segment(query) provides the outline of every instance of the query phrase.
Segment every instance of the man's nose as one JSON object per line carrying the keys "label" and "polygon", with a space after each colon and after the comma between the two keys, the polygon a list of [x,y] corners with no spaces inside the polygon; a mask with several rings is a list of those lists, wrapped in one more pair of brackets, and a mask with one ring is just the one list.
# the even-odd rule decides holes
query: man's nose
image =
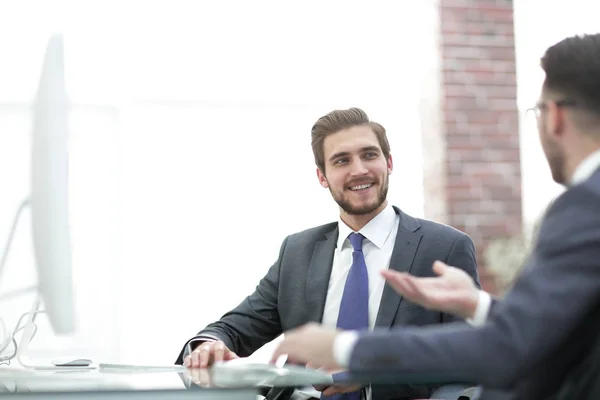
{"label": "man's nose", "polygon": [[351,173],[353,176],[357,176],[364,175],[368,173],[368,168],[367,170],[365,163],[360,159],[353,161]]}

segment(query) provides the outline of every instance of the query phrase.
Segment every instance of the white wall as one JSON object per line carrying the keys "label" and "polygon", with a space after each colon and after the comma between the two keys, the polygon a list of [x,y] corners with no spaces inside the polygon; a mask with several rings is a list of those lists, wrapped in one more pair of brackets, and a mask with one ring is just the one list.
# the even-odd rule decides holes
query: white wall
{"label": "white wall", "polygon": [[[428,25],[412,26],[421,9],[395,10],[396,2],[304,2],[291,6],[278,2],[161,2],[150,5],[135,2],[55,2],[36,3],[39,13],[29,15],[30,3],[0,3],[0,49],[10,62],[0,64],[0,87],[11,88],[0,95],[0,139],[6,167],[0,177],[10,196],[0,198],[0,233],[6,232],[15,204],[27,193],[28,161],[28,104],[34,92],[46,34],[57,27],[65,31],[68,91],[73,103],[71,119],[71,194],[74,263],[80,330],[76,336],[54,338],[43,318],[31,351],[44,356],[54,347],[86,352],[99,361],[172,363],[183,341],[236,304],[251,291],[276,258],[280,244],[287,234],[336,219],[337,210],[327,191],[317,184],[309,137],[311,124],[331,109],[359,106],[388,129],[396,169],[390,180],[390,200],[415,216],[422,216],[422,169],[417,97],[419,84],[418,31]],[[27,230],[18,237],[2,285],[20,286],[35,279]],[[1,310],[8,321],[14,321],[14,310],[26,311],[30,298]]]}

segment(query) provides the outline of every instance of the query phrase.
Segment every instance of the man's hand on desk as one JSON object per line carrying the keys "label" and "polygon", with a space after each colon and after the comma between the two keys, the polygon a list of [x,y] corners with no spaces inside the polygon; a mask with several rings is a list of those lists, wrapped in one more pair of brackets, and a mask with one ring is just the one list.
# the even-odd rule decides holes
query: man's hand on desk
{"label": "man's hand on desk", "polygon": [[215,362],[223,361],[227,361],[239,358],[234,352],[227,348],[225,344],[221,341],[209,341],[201,344],[192,351],[184,360],[184,365],[189,368],[206,368],[210,366]]}
{"label": "man's hand on desk", "polygon": [[449,313],[465,319],[472,318],[476,310],[479,298],[479,290],[469,275],[463,270],[447,265],[440,261],[436,261],[432,267],[437,277],[418,277],[392,270],[383,271],[382,275],[391,286],[399,293],[409,300],[426,308]]}
{"label": "man's hand on desk", "polygon": [[324,328],[320,324],[310,323],[285,333],[284,339],[279,345],[272,356],[271,363],[275,363],[279,356],[283,355],[287,355],[287,362],[295,364],[310,365],[314,368],[321,368],[327,370],[339,370],[343,368],[336,362],[333,350],[335,339],[339,332],[335,330]]}

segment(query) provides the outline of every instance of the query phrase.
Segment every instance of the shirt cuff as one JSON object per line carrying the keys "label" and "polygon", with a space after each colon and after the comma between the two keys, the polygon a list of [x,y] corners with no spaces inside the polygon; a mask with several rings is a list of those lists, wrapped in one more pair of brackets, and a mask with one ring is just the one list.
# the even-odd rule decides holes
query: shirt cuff
{"label": "shirt cuff", "polygon": [[486,292],[480,289],[478,296],[478,301],[476,309],[474,313],[473,317],[466,320],[469,324],[475,327],[480,327],[484,325],[487,319],[489,312],[491,304],[491,296]]}
{"label": "shirt cuff", "polygon": [[190,339],[186,345],[184,350],[183,359],[184,359],[189,355],[190,355],[195,348],[200,344],[204,342],[209,342],[216,341],[219,339],[208,337],[195,337],[191,339]]}
{"label": "shirt cuff", "polygon": [[333,348],[333,352],[334,358],[337,364],[344,368],[348,368],[350,362],[350,358],[356,342],[359,338],[358,332],[354,331],[346,331],[338,334],[334,340]]}

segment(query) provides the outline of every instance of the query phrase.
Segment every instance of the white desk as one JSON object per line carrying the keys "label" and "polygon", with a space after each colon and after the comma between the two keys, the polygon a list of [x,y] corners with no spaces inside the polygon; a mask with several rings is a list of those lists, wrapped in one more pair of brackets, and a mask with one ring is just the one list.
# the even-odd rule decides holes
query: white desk
{"label": "white desk", "polygon": [[94,397],[98,394],[111,397],[144,398],[152,399],[164,396],[168,393],[168,398],[188,398],[191,394],[197,398],[211,398],[227,400],[256,399],[260,387],[302,387],[318,384],[330,383],[331,377],[323,372],[311,370],[296,366],[277,367],[266,365],[217,365],[209,369],[193,370],[172,366],[158,369],[128,368],[106,369],[102,368],[88,369],[69,368],[54,370],[33,370],[4,367],[0,368],[0,396],[15,394],[32,396],[36,398],[40,395],[64,397],[68,393],[71,399]]}
{"label": "white desk", "polygon": [[193,384],[186,374],[175,372],[103,372],[99,370],[61,371],[33,371],[5,368],[0,368],[0,398],[9,396],[25,400],[32,399],[51,399],[55,398],[75,400],[83,399],[88,400],[94,400],[98,398],[125,399],[131,400],[144,399],[152,400],[157,399],[185,399],[250,400],[257,400],[257,389],[253,387],[220,389],[212,388],[202,388]]}
{"label": "white desk", "polygon": [[[241,389],[231,390],[206,390],[201,391],[189,390],[164,390],[142,391],[121,391],[61,392],[57,391],[51,392],[42,392],[18,393],[9,396],[22,400],[96,400],[101,399],[122,400],[211,400],[256,400],[257,396],[254,391]],[[0,399],[6,395],[0,393]]]}

